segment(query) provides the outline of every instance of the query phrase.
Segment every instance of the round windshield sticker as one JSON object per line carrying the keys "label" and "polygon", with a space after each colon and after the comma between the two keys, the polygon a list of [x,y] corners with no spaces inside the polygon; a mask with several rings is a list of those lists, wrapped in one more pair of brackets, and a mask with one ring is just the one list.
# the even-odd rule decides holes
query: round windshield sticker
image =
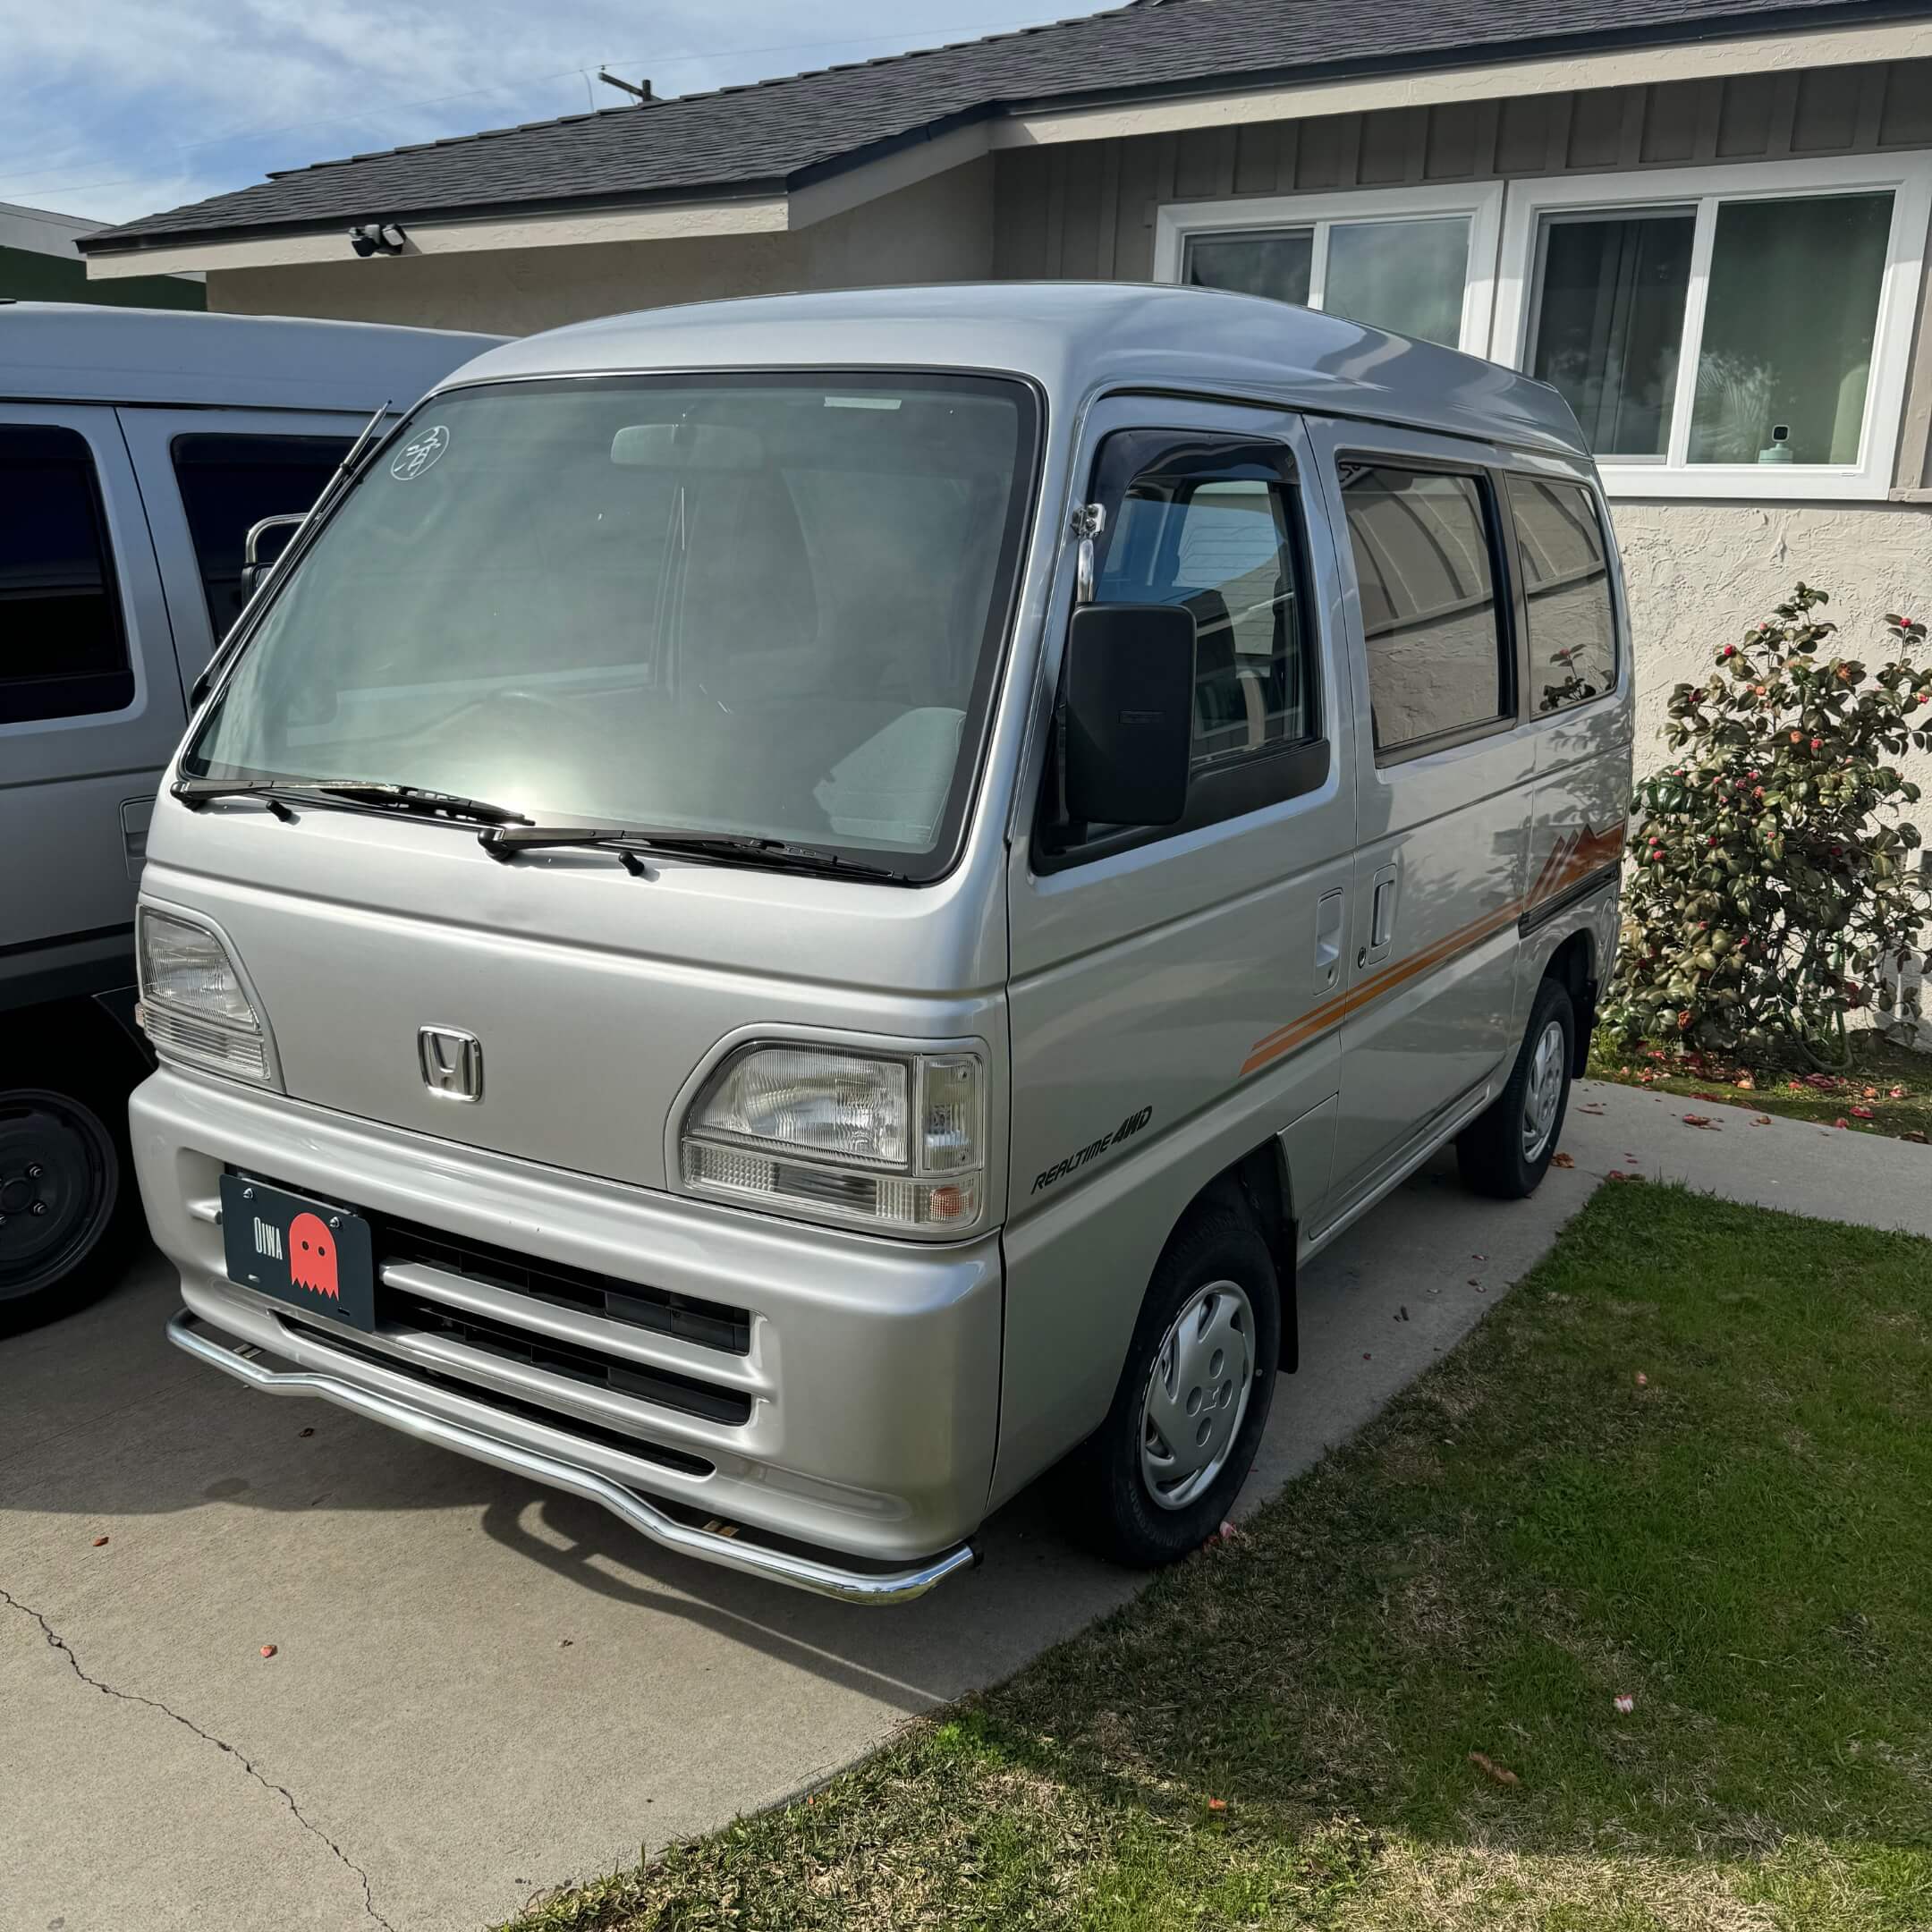
{"label": "round windshield sticker", "polygon": [[446,427],[437,424],[420,432],[397,452],[389,466],[390,475],[399,480],[413,480],[435,464],[446,451],[450,439]]}

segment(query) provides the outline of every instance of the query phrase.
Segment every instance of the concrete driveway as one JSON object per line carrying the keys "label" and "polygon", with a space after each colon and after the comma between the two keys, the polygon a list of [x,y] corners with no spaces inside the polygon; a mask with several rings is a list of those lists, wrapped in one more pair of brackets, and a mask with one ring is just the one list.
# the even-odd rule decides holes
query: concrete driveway
{"label": "concrete driveway", "polygon": [[[1030,1495],[988,1525],[984,1568],[899,1611],[852,1610],[698,1566],[647,1546],[597,1509],[384,1431],[326,1404],[264,1400],[176,1353],[160,1335],[174,1297],[152,1258],[98,1308],[0,1347],[0,1921],[4,1932],[164,1932],[165,1928],[466,1929],[511,1915],[534,1889],[606,1868],[784,1796],[866,1751],[911,1714],[995,1680],[1126,1597],[1135,1581],[1071,1549]],[[1608,1168],[1631,1166],[1753,1199],[1932,1232],[1932,1153],[1737,1113],[1694,1132],[1674,1106],[1625,1089],[1581,1088],[1564,1139],[1575,1160],[1530,1202],[1502,1208],[1465,1196],[1440,1161],[1317,1261],[1302,1282],[1303,1372],[1281,1383],[1249,1507],[1347,1435],[1461,1335],[1538,1256]]]}

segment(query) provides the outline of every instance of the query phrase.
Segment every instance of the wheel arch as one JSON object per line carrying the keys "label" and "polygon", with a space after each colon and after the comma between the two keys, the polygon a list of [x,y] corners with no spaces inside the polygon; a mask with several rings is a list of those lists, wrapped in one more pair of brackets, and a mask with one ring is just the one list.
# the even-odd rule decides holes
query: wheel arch
{"label": "wheel arch", "polygon": [[1591,1036],[1594,1030],[1599,987],[1596,966],[1595,936],[1589,928],[1582,927],[1567,936],[1553,953],[1542,977],[1563,984],[1570,995],[1576,1021],[1575,1033],[1572,1044],[1572,1076],[1580,1078],[1587,1070]]}
{"label": "wheel arch", "polygon": [[1278,1368],[1292,1374],[1299,1366],[1299,1331],[1296,1274],[1296,1237],[1292,1177],[1279,1136],[1270,1136],[1214,1176],[1182,1210],[1167,1239],[1170,1245],[1197,1210],[1217,1202],[1232,1206],[1253,1221],[1274,1261],[1280,1296],[1281,1333]]}
{"label": "wheel arch", "polygon": [[103,999],[81,996],[0,1011],[0,1066],[8,1079],[22,1068],[34,1076],[27,1083],[97,1097],[108,1086],[117,1087],[123,1097],[148,1071],[149,1062]]}

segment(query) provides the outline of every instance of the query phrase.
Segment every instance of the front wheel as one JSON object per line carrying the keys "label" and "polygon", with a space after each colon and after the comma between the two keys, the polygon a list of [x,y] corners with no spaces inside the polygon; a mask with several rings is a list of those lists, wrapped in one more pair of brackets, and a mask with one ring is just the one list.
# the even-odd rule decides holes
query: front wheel
{"label": "front wheel", "polygon": [[1280,1353],[1281,1292],[1269,1250],[1247,1214],[1218,1205],[1192,1216],[1168,1244],[1150,1282],[1108,1417],[1069,1466],[1071,1520],[1077,1531],[1118,1561],[1139,1567],[1170,1563],[1200,1546],[1224,1520],[1251,1467],[1267,1417]]}
{"label": "front wheel", "polygon": [[1462,1178],[1473,1191],[1497,1199],[1526,1199],[1540,1183],[1555,1154],[1566,1112],[1575,1034],[1575,1014],[1568,990],[1555,979],[1546,979],[1539,987],[1525,1037],[1508,1081],[1496,1102],[1457,1138],[1456,1149]]}
{"label": "front wheel", "polygon": [[100,1095],[66,1091],[49,1086],[0,1087],[0,1330],[20,1328],[80,1307],[113,1283],[140,1214],[127,1168],[124,1132],[116,1132]]}

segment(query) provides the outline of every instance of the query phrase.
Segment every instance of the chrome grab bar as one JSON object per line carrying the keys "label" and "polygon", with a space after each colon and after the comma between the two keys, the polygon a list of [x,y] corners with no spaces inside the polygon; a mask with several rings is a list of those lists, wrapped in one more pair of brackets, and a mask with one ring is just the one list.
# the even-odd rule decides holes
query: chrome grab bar
{"label": "chrome grab bar", "polygon": [[684,1524],[597,1470],[485,1434],[330,1374],[311,1369],[275,1370],[254,1360],[255,1344],[218,1341],[199,1331],[201,1318],[184,1308],[167,1322],[166,1335],[174,1345],[257,1389],[274,1394],[318,1396],[430,1443],[598,1503],[650,1541],[698,1559],[845,1602],[884,1606],[911,1601],[955,1572],[977,1565],[980,1556],[968,1543],[913,1568],[877,1573],[854,1571]]}

